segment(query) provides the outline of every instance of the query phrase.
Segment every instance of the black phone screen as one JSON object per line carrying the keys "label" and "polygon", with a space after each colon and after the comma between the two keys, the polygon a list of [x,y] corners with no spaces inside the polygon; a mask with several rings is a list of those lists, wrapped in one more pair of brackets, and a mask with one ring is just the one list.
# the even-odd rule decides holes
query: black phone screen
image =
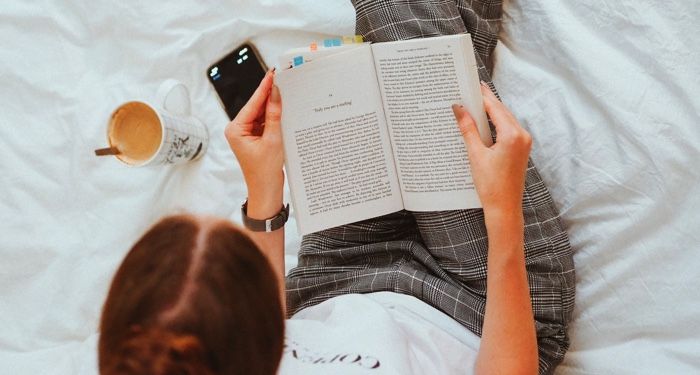
{"label": "black phone screen", "polygon": [[228,55],[210,67],[207,72],[210,81],[213,85],[220,99],[229,118],[233,119],[255,91],[266,72],[263,62],[259,58],[257,53],[250,44],[243,44]]}

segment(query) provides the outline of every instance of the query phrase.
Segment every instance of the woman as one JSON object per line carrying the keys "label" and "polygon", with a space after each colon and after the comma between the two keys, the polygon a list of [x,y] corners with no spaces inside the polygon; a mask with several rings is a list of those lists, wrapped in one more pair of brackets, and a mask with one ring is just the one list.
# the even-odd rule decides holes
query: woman
{"label": "woman", "polygon": [[[274,373],[282,349],[284,270],[284,231],[254,232],[217,219],[180,216],[165,219],[149,231],[132,249],[117,273],[104,309],[100,345],[100,363],[103,374],[120,373],[203,373],[221,374],[236,373]],[[475,184],[483,205],[487,230],[493,234],[489,240],[489,266],[486,311],[481,344],[476,363],[476,372],[537,373],[537,343],[526,274],[523,235],[522,196],[531,138],[485,85],[483,89],[485,107],[497,130],[497,140],[493,147],[485,147],[481,142],[471,116],[460,106],[452,107],[468,148]],[[276,216],[282,206],[283,162],[280,133],[281,104],[278,90],[273,84],[274,73],[269,72],[256,92],[227,130],[227,136],[243,170],[249,193],[247,215],[255,220]],[[264,114],[264,128],[258,119]]]}
{"label": "woman", "polygon": [[[245,373],[274,373],[282,351],[284,288],[284,231],[256,232],[238,228],[220,219],[179,216],[165,219],[154,227],[132,248],[116,275],[104,308],[100,346],[100,366],[103,374],[130,373],[191,373],[214,374]],[[483,87],[485,107],[497,130],[497,142],[489,149],[482,144],[470,115],[460,105],[453,108],[468,148],[476,187],[484,206],[487,230],[496,234],[489,240],[489,274],[483,335],[476,366],[478,372],[488,373],[493,371],[537,373],[537,344],[525,268],[521,207],[527,158],[531,142],[530,137],[490,91]],[[255,220],[276,216],[282,206],[283,160],[280,133],[281,102],[277,88],[273,84],[274,73],[269,72],[256,92],[227,130],[227,136],[243,170],[249,193],[247,215]],[[264,129],[258,119],[264,114]]]}
{"label": "woman", "polygon": [[[484,209],[425,213],[402,212],[304,236],[298,266],[284,279],[284,231],[260,232],[232,227],[228,222],[191,217],[168,218],[154,228],[132,249],[116,276],[103,313],[100,347],[101,373],[275,373],[283,350],[282,372],[358,373],[385,370],[389,373],[421,372],[420,364],[401,365],[400,360],[392,361],[394,353],[407,353],[402,358],[414,358],[416,353],[427,353],[431,340],[446,344],[426,357],[439,363],[453,363],[465,372],[472,367],[479,373],[550,373],[561,360],[568,346],[566,327],[573,305],[573,265],[568,242],[548,193],[528,159],[530,137],[487,87],[482,88],[485,106],[496,131],[496,143],[488,149],[480,143],[470,116],[460,106],[453,109],[467,146],[475,184]],[[260,220],[281,216],[283,177],[280,128],[281,103],[272,72],[267,75],[247,105],[227,127],[226,136],[240,164],[248,188],[247,219]],[[375,41],[469,31],[474,38],[478,61],[489,61],[496,36],[501,3],[495,1],[470,8],[473,2],[396,4],[384,1],[356,4],[359,31]],[[366,352],[322,352],[305,344],[315,334],[331,349],[335,340],[359,341],[373,349]],[[473,356],[460,357],[468,348],[451,349],[472,333],[481,335],[481,344]],[[287,341],[282,349],[282,312],[286,298],[271,297],[286,290],[287,313],[296,317],[287,322]],[[162,240],[177,223],[178,245]],[[334,321],[336,311],[350,312],[346,320]],[[480,63],[481,78],[489,81],[487,68]],[[404,335],[393,341],[383,337],[399,331]],[[174,257],[166,261],[152,251]],[[139,294],[138,298],[123,298],[128,293]],[[181,245],[178,253],[166,251]],[[394,27],[369,27],[390,24]]]}

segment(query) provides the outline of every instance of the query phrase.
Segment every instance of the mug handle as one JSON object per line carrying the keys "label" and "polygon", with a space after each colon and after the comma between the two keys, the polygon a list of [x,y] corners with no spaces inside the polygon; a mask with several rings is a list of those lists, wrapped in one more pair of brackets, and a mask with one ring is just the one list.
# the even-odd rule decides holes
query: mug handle
{"label": "mug handle", "polygon": [[179,116],[188,117],[191,115],[191,105],[189,91],[183,83],[174,79],[166,79],[159,87],[156,95],[158,103],[167,111]]}

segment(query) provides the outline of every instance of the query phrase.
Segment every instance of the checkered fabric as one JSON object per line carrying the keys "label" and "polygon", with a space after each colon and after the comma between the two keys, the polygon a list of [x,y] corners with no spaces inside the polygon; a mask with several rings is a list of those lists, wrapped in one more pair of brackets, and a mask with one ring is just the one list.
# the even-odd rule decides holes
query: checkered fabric
{"label": "checkered fabric", "polygon": [[[482,209],[432,212],[400,212],[307,235],[302,239],[298,266],[290,271],[286,282],[288,315],[338,295],[390,291],[412,295],[449,315],[475,333],[481,336],[485,305],[488,242]],[[534,165],[529,162],[523,201],[526,265],[538,337],[540,373],[551,373],[562,360],[569,345],[567,326],[573,311],[575,287],[574,263],[568,237],[561,225],[558,212]],[[354,0],[357,16],[357,32],[370,41],[379,42],[469,32],[473,40],[481,79],[490,83],[491,54],[496,44],[502,10],[502,0],[461,0],[431,1],[403,0]]]}

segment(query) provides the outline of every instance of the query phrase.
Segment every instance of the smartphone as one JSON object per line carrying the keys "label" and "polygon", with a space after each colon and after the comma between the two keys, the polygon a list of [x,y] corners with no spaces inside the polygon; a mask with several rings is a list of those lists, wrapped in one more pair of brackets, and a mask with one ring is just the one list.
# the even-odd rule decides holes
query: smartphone
{"label": "smartphone", "polygon": [[267,70],[265,65],[259,54],[252,44],[248,42],[243,44],[234,50],[229,54],[209,67],[207,71],[207,75],[209,80],[214,87],[223,106],[229,118],[233,119],[250,98],[263,78]]}

